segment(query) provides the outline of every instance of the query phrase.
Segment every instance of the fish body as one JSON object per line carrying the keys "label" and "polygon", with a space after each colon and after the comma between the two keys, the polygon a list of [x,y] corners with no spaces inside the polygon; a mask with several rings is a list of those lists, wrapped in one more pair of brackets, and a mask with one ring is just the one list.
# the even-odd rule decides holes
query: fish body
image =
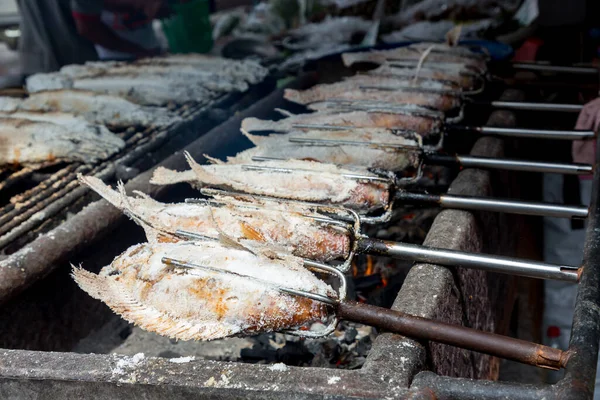
{"label": "fish body", "polygon": [[84,90],[56,90],[33,93],[25,99],[14,99],[6,97],[0,97],[0,111],[12,112],[17,111],[55,112],[70,113],[83,118],[92,123],[115,127],[144,126],[169,126],[180,119],[177,115],[163,108],[141,106],[123,98]]}
{"label": "fish body", "polygon": [[100,179],[92,177],[80,177],[80,181],[92,189],[143,227],[148,240],[152,244],[162,242],[174,242],[182,240],[175,232],[181,230],[217,239],[222,233],[242,244],[253,243],[267,244],[281,248],[297,256],[318,261],[329,261],[337,259],[345,259],[350,253],[351,242],[348,232],[315,222],[311,217],[320,216],[307,209],[298,207],[287,207],[286,211],[249,204],[241,204],[234,201],[224,201],[219,205],[208,203],[199,204],[187,203],[166,204],[158,202],[146,196],[128,197],[123,190],[116,191],[105,185]]}
{"label": "fish body", "polygon": [[329,110],[323,110],[322,112],[314,113],[292,115],[287,118],[275,121],[263,120],[252,118],[247,118],[242,121],[242,129],[247,132],[260,131],[286,132],[293,130],[309,130],[312,128],[299,128],[298,125],[315,125],[346,126],[360,128],[381,128],[411,131],[426,135],[431,133],[434,134],[440,131],[442,124],[441,119],[423,117],[412,114],[408,111],[404,114],[397,112],[358,111],[344,112],[333,112]]}
{"label": "fish body", "polygon": [[[181,172],[173,171],[160,167],[155,170],[150,183],[164,185],[185,182],[201,187],[217,187],[252,194],[278,198],[340,206],[356,210],[367,211],[387,206],[389,202],[389,182],[376,180],[380,177],[363,168],[342,168],[335,165],[309,161],[292,160],[239,164],[199,165],[189,157],[187,158],[193,170]],[[350,177],[357,174],[365,178],[361,179]]]}
{"label": "fish body", "polygon": [[368,71],[366,75],[389,77],[394,77],[402,79],[412,79],[416,76],[421,78],[451,82],[457,85],[464,90],[470,90],[474,88],[476,83],[476,78],[471,75],[461,73],[460,71],[446,70],[429,66],[417,69],[415,65],[409,65],[403,66],[399,64],[386,63],[373,70]]}
{"label": "fish body", "polygon": [[0,118],[0,165],[9,164],[33,164],[56,160],[77,161],[92,163],[110,156],[122,149],[125,145],[123,140],[109,131],[103,126],[89,124],[84,120],[67,114],[53,113],[28,113],[22,112]]}
{"label": "fish body", "polygon": [[[335,298],[336,294],[330,287],[303,267],[302,259],[288,255],[279,255],[274,259],[245,250],[227,247],[218,242],[172,243],[140,244],[130,247],[97,275],[80,268],[73,268],[73,277],[79,286],[91,296],[102,301],[126,320],[139,326],[143,329],[179,340],[212,340],[230,336],[284,330],[327,319],[328,313],[327,305],[301,297],[282,293],[276,287],[281,287],[311,292]],[[213,268],[209,270],[202,268],[178,268],[162,262],[164,257]]]}
{"label": "fish body", "polygon": [[484,73],[487,69],[485,61],[477,58],[468,57],[455,53],[435,51],[435,46],[430,46],[431,50],[406,47],[401,47],[394,49],[386,50],[346,53],[342,55],[343,64],[348,67],[356,63],[363,62],[368,62],[380,64],[390,61],[414,61],[418,62],[422,59],[424,65],[439,63],[456,63],[472,69],[480,73]]}
{"label": "fish body", "polygon": [[418,91],[418,88],[406,87],[406,89],[390,90],[385,90],[361,88],[362,85],[357,82],[344,81],[331,84],[318,84],[309,89],[302,91],[290,89],[285,89],[284,96],[287,100],[304,105],[331,100],[363,100],[385,102],[397,104],[410,104],[418,106],[426,107],[446,112],[453,109],[459,107],[461,103],[458,97],[443,94]]}
{"label": "fish body", "polygon": [[[30,93],[50,90],[71,89],[79,89],[88,90],[100,93],[118,96],[140,105],[163,106],[171,102],[185,103],[189,102],[206,101],[214,97],[213,93],[198,85],[186,85],[176,82],[170,82],[166,79],[149,76],[106,76],[87,78],[73,79],[59,73],[52,73],[48,74],[37,74],[30,76],[27,80],[27,88]],[[54,75],[61,75],[65,79],[59,79],[51,75]],[[56,81],[62,82],[63,86],[57,87]]]}
{"label": "fish body", "polygon": [[[258,156],[285,159],[314,160],[324,163],[359,166],[366,168],[376,168],[394,171],[400,171],[412,166],[416,167],[419,162],[422,143],[416,136],[406,136],[394,135],[390,130],[379,128],[357,128],[349,131],[323,130],[294,131],[284,134],[274,134],[263,136],[246,134],[256,147],[248,149],[234,157],[228,158],[228,162],[243,163],[252,162],[252,157]],[[310,143],[294,142],[293,140],[308,140],[315,139],[320,141],[316,143]]]}

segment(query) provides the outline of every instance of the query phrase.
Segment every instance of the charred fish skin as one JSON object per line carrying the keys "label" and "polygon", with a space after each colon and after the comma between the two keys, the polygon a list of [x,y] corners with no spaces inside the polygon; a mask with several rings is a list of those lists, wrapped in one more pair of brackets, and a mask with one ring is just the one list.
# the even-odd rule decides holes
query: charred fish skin
{"label": "charred fish skin", "polygon": [[170,204],[161,203],[141,194],[137,197],[130,197],[126,195],[122,186],[116,191],[105,185],[99,178],[79,176],[79,180],[123,212],[144,228],[149,243],[153,244],[163,242],[177,242],[183,239],[176,234],[178,230],[185,231],[216,239],[222,233],[242,244],[257,243],[278,247],[296,256],[322,262],[347,258],[350,252],[351,242],[349,232],[322,225],[314,221],[310,216],[319,216],[305,209],[291,209],[287,212],[272,210],[249,203],[243,206],[230,202],[219,205],[182,203]]}
{"label": "charred fish skin", "polygon": [[[323,303],[282,293],[276,287],[281,287],[311,292],[335,298],[333,289],[304,268],[301,259],[287,255],[279,255],[277,259],[272,259],[243,250],[226,247],[219,243],[207,242],[182,243],[139,244],[128,249],[97,275],[80,268],[73,268],[72,276],[79,286],[92,297],[102,301],[123,318],[149,331],[180,340],[212,340],[231,336],[285,330],[328,318],[328,309]],[[163,257],[204,266],[232,273],[221,273],[201,268],[179,268],[163,263]]]}
{"label": "charred fish skin", "polygon": [[107,158],[121,150],[125,145],[124,141],[109,131],[105,127],[89,125],[85,120],[78,119],[67,115],[36,114],[30,115],[30,119],[5,117],[0,119],[0,165],[13,164],[34,164],[57,160],[66,161],[79,161],[87,163],[93,163]]}

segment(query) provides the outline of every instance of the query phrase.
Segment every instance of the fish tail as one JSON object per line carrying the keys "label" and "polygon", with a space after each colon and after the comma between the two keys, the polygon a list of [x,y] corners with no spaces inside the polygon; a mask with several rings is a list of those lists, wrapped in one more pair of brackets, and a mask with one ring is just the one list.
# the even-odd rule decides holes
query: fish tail
{"label": "fish tail", "polygon": [[122,187],[122,183],[120,183],[119,191],[114,190],[109,186],[104,183],[101,179],[91,176],[85,176],[78,174],[78,179],[82,184],[87,186],[106,200],[114,206],[122,210],[127,209],[127,205],[125,201],[127,197]]}
{"label": "fish tail", "polygon": [[219,184],[220,182],[218,178],[213,174],[209,173],[206,169],[195,161],[187,150],[184,154],[189,165],[195,175],[197,180],[201,183],[206,184]]}
{"label": "fish tail", "polygon": [[254,146],[259,146],[260,144],[260,138],[258,135],[254,135],[250,134],[247,130],[245,130],[243,126],[240,130],[243,135],[251,141]]}
{"label": "fish tail", "polygon": [[177,183],[185,182],[189,182],[193,180],[193,176],[190,176],[189,171],[185,171],[181,172],[168,169],[164,167],[158,167],[154,172],[150,180],[150,183],[156,185],[169,185]]}

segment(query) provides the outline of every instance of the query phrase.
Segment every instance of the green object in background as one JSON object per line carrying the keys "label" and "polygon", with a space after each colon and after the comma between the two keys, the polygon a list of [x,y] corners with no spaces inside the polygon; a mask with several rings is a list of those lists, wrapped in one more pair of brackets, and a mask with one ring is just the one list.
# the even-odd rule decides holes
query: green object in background
{"label": "green object in background", "polygon": [[170,7],[172,11],[172,16],[162,20],[162,27],[172,53],[208,53],[213,47],[212,31],[209,17],[210,13],[209,0],[192,0],[185,2],[170,2]]}

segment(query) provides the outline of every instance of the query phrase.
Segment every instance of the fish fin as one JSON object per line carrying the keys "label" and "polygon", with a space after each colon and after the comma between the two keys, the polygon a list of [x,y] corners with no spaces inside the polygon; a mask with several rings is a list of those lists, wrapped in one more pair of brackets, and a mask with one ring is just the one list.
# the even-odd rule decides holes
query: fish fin
{"label": "fish fin", "polygon": [[302,103],[302,97],[303,97],[300,91],[292,89],[285,89],[284,92],[284,98],[295,103]]}
{"label": "fish fin", "polygon": [[351,66],[362,58],[362,54],[358,53],[343,53],[342,56],[342,60],[345,67],[349,67]]}
{"label": "fish fin", "polygon": [[445,36],[447,44],[452,47],[457,46],[459,42],[462,30],[462,24],[458,24],[448,31]]}
{"label": "fish fin", "polygon": [[114,312],[120,315],[126,320],[148,331],[180,340],[211,340],[226,337],[240,332],[241,328],[219,321],[202,321],[202,323],[194,323],[182,318],[177,318],[155,308],[142,303],[129,293],[128,287],[107,276],[97,275],[83,269],[72,266],[72,276],[78,286],[92,297],[103,302]]}
{"label": "fish fin", "polygon": [[287,110],[279,108],[275,108],[274,110],[279,113],[283,115],[284,116],[289,117],[293,117],[296,115]]}
{"label": "fish fin", "polygon": [[218,184],[219,180],[212,174],[206,171],[204,167],[197,163],[187,151],[184,154],[188,163],[192,170],[196,178],[196,180],[203,184]]}
{"label": "fish fin", "polygon": [[243,245],[237,241],[232,237],[226,234],[219,228],[216,229],[219,231],[218,238],[220,243],[226,247],[228,247],[239,250],[246,251],[256,256],[256,252],[251,249],[247,246]]}
{"label": "fish fin", "polygon": [[227,247],[236,249],[246,251],[254,255],[257,255],[251,249],[239,243],[236,239],[229,235],[224,232],[220,227],[214,215],[212,207],[209,206],[210,217],[214,226],[218,233],[218,238],[220,243]]}
{"label": "fish fin", "polygon": [[243,135],[251,141],[254,146],[259,146],[261,141],[259,136],[257,135],[253,135],[248,132],[242,128],[240,130]]}
{"label": "fish fin", "polygon": [[155,169],[155,170],[150,180],[150,183],[156,185],[169,185],[177,183],[186,182],[193,182],[195,174],[192,173],[192,171],[176,171],[168,169],[164,167],[159,167]]}
{"label": "fish fin", "polygon": [[133,190],[132,193],[145,200],[154,204],[152,205],[159,206],[164,206],[164,204],[156,200],[147,194],[143,192],[137,190]]}
{"label": "fish fin", "polygon": [[203,154],[204,157],[212,164],[217,164],[215,165],[223,164],[225,163],[221,160],[210,156],[206,154]]}
{"label": "fish fin", "polygon": [[95,192],[118,209],[123,210],[127,209],[127,205],[125,201],[126,195],[120,190],[118,191],[113,189],[109,186],[104,183],[101,179],[91,176],[83,176],[82,174],[78,174],[77,177],[80,183],[88,187]]}

